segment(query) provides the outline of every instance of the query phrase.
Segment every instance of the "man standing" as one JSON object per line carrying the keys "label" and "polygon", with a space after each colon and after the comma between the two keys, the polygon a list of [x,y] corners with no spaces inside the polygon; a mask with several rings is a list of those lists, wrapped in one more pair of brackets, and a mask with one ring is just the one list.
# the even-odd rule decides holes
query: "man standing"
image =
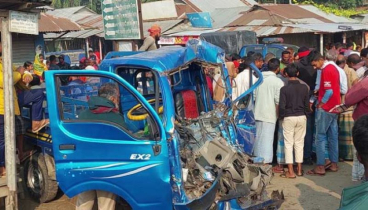
{"label": "man standing", "polygon": [[355,54],[351,54],[353,55],[349,55],[347,59],[347,63],[349,67],[355,69],[356,72],[359,79],[363,78],[364,74],[367,69],[365,65],[365,61],[362,61],[359,55]]}
{"label": "man standing", "polygon": [[[308,56],[310,52],[308,48],[306,47],[301,47],[298,51],[298,55],[300,60],[297,64],[297,67],[299,71],[299,75],[298,78],[303,81],[308,85],[309,89],[309,97],[313,97],[316,84],[317,74],[317,70],[313,68],[308,59]],[[312,149],[315,124],[315,117],[314,113],[311,113],[307,115],[307,129],[304,144],[305,142],[304,149],[304,159],[303,163],[306,164],[312,165],[313,164],[311,156],[312,154]],[[313,104],[311,105],[312,109],[313,109]]]}
{"label": "man standing", "polygon": [[161,29],[157,24],[153,24],[149,30],[148,30],[150,34],[149,36],[145,38],[143,45],[139,48],[139,51],[148,51],[155,50],[157,49],[156,42],[157,41],[159,40],[161,33]]}
{"label": "man standing", "polygon": [[264,62],[264,61],[263,57],[261,53],[256,53],[251,56],[255,65],[258,69],[262,69]]}
{"label": "man standing", "polygon": [[70,64],[66,62],[65,61],[65,57],[64,55],[60,55],[59,58],[59,63],[56,65],[58,65],[60,69],[65,70],[70,70],[71,68]]}
{"label": "man standing", "polygon": [[351,55],[351,54],[355,52],[354,49],[354,44],[351,42],[349,42],[349,44],[348,42],[346,46],[347,48],[344,53],[344,56],[347,57]]}
{"label": "man standing", "polygon": [[[354,108],[352,107],[340,114],[339,119],[339,157],[344,160],[350,160],[354,159],[353,150],[354,150],[353,146],[352,133],[352,128],[354,124],[354,119],[353,121],[352,115]],[[336,63],[339,67],[343,69],[347,77],[347,85],[349,90],[351,88],[353,83],[358,79],[357,75],[354,69],[350,68],[346,65],[346,60],[344,56],[342,55],[338,55]],[[342,95],[341,99],[343,104],[345,100],[345,95]]]}
{"label": "man standing", "polygon": [[325,175],[326,171],[325,166],[325,152],[326,140],[329,144],[329,158],[331,163],[326,166],[329,170],[336,172],[338,171],[337,163],[338,161],[338,126],[337,121],[338,115],[334,113],[330,113],[329,111],[341,103],[339,78],[340,78],[339,72],[335,66],[328,63],[318,51],[312,51],[308,56],[314,69],[322,69],[321,77],[316,114],[316,142],[317,166],[312,170],[308,171],[308,175]]}
{"label": "man standing", "polygon": [[283,50],[282,55],[280,66],[280,71],[282,71],[283,73],[284,68],[290,63],[291,57],[292,57],[290,52],[288,51],[284,51]]}
{"label": "man standing", "polygon": [[280,90],[284,85],[283,81],[277,77],[278,71],[279,73],[280,61],[275,58],[269,61],[268,66],[268,71],[262,72],[264,78],[264,82],[255,90],[255,117],[256,121],[257,135],[255,144],[254,149],[254,155],[263,158],[266,165],[272,163],[273,155],[273,144],[275,128],[278,115],[278,109]]}
{"label": "man standing", "polygon": [[60,70],[60,67],[56,64],[58,64],[57,59],[55,55],[51,55],[49,58],[50,62],[49,70]]}
{"label": "man standing", "polygon": [[[257,82],[257,78],[252,74],[250,72],[250,67],[249,65],[250,63],[246,61],[246,62],[240,64],[238,70],[239,68],[239,73],[234,80],[235,81],[232,86],[233,86],[232,99],[233,100],[237,99],[239,97],[245,92],[256,82]],[[251,74],[252,78],[251,80],[250,76]]]}
{"label": "man standing", "polygon": [[288,166],[288,172],[280,176],[286,178],[295,178],[293,166],[294,161],[293,159],[293,155],[295,152],[295,162],[298,164],[297,173],[298,176],[303,176],[302,167],[303,157],[304,139],[306,132],[306,123],[307,121],[306,114],[309,113],[309,91],[307,86],[298,81],[297,77],[298,71],[295,64],[291,64],[285,68],[285,74],[289,79],[287,86],[282,87],[280,93],[280,106],[279,110],[280,114],[280,119],[283,119],[283,123],[282,123],[284,139],[285,151],[285,161]]}

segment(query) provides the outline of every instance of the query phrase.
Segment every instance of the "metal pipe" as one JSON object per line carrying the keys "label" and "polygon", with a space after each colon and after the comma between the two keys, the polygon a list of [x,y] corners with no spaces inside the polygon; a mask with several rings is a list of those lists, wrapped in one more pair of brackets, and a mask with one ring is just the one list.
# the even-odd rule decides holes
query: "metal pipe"
{"label": "metal pipe", "polygon": [[324,53],[324,45],[323,38],[323,34],[320,34],[320,52],[322,56]]}
{"label": "metal pipe", "polygon": [[5,142],[5,157],[7,185],[9,190],[9,194],[6,198],[6,210],[14,210],[18,209],[17,190],[16,156],[15,129],[14,94],[13,74],[12,61],[12,35],[9,29],[9,17],[2,17],[2,25],[1,36],[2,40],[3,70],[3,75],[4,107],[4,120]]}

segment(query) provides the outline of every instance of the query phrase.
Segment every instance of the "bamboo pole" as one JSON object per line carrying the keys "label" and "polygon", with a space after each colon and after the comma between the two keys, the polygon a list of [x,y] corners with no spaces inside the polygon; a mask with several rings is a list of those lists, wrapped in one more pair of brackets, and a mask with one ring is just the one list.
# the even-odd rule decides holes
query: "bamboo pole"
{"label": "bamboo pole", "polygon": [[4,127],[5,133],[5,156],[7,184],[9,190],[9,194],[6,198],[6,210],[18,210],[17,189],[16,158],[15,129],[14,96],[13,88],[14,88],[13,80],[12,57],[12,40],[11,33],[9,30],[9,17],[2,17],[2,28],[1,32],[2,42],[3,69],[4,76],[3,78],[4,104],[4,119],[5,123]]}

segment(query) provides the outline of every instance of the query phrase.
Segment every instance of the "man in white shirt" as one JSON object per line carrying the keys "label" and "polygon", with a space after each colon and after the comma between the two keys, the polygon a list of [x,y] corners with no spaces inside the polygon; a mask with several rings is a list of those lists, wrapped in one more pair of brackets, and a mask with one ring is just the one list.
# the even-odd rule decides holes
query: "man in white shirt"
{"label": "man in white shirt", "polygon": [[[258,80],[250,71],[250,67],[248,63],[246,62],[242,63],[241,63],[238,68],[239,69],[239,73],[234,80],[233,84],[232,85],[233,89],[232,90],[232,98],[233,102],[235,100],[245,92]],[[252,82],[250,85],[250,79],[252,76]]]}
{"label": "man in white shirt", "polygon": [[264,164],[271,164],[273,159],[273,142],[275,129],[278,116],[278,107],[280,95],[280,89],[284,86],[284,82],[276,76],[279,72],[280,68],[280,62],[277,58],[272,58],[268,63],[268,71],[262,72],[264,80],[262,84],[256,89],[254,93],[255,99],[255,108],[254,112],[256,123],[257,132],[256,141],[254,145],[254,155],[258,157],[262,157],[264,160]]}

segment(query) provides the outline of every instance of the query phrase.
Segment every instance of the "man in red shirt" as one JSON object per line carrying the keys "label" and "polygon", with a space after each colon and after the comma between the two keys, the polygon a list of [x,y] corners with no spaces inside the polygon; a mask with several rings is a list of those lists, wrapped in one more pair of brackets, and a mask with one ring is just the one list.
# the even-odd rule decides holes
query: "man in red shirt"
{"label": "man in red shirt", "polygon": [[[315,121],[316,125],[316,143],[317,163],[317,167],[307,173],[310,175],[325,175],[327,169],[336,172],[338,169],[337,165],[338,159],[338,122],[337,124],[338,115],[334,113],[330,113],[329,111],[341,103],[339,73],[338,69],[333,65],[327,63],[321,54],[317,51],[313,51],[308,55],[312,65],[316,69],[322,69],[320,87],[318,97],[318,102]],[[328,141],[329,147],[329,158],[331,162],[325,166],[325,149],[326,141]]]}

